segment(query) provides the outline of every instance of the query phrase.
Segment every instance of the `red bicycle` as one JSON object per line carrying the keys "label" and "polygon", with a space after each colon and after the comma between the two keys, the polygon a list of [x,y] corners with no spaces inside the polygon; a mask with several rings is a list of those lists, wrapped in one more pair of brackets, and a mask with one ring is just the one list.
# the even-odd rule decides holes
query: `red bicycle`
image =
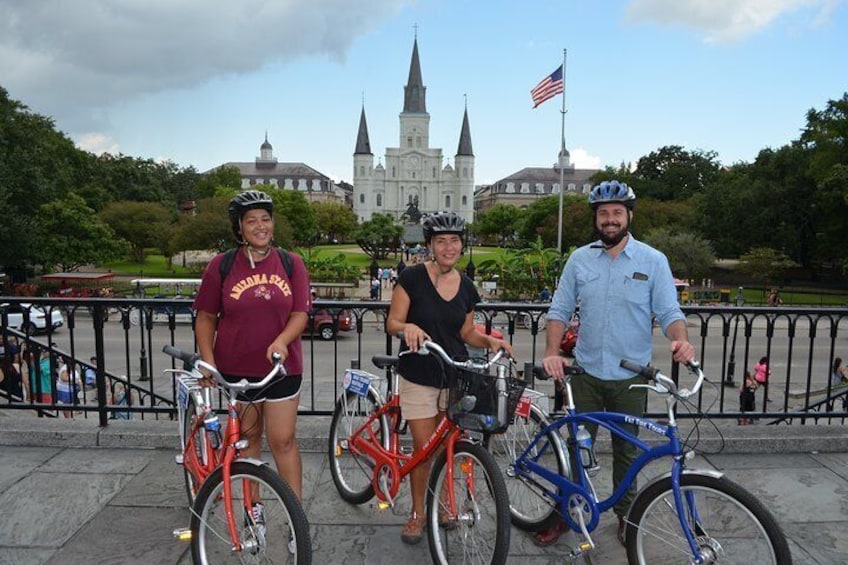
{"label": "red bicycle", "polygon": [[[247,440],[242,438],[236,398],[238,392],[263,387],[284,371],[278,357],[270,373],[257,382],[244,379],[234,383],[226,381],[217,370],[194,353],[188,353],[168,345],[162,351],[183,362],[183,367],[164,371],[173,374],[177,385],[178,411],[182,452],[175,458],[184,468],[187,493],[192,512],[190,528],[175,530],[174,535],[180,539],[190,539],[193,562],[202,564],[235,562],[292,563],[303,565],[311,563],[311,543],[306,515],[294,492],[275,470],[258,459],[240,457],[240,451],[247,447]],[[226,430],[222,430],[211,400],[213,388],[199,385],[204,371],[212,376],[227,398],[228,414]]]}
{"label": "red bicycle", "polygon": [[[414,468],[435,455],[429,478],[426,499],[426,516],[430,552],[435,563],[505,563],[509,546],[509,504],[504,479],[493,457],[469,431],[494,431],[505,429],[523,389],[523,383],[509,376],[512,364],[500,362],[505,353],[502,349],[489,362],[455,361],[435,342],[425,341],[419,353],[438,355],[446,365],[453,368],[447,413],[421,451],[414,455],[400,440],[406,429],[399,401],[396,367],[400,357],[383,355],[371,357],[374,364],[392,375],[385,397],[382,390],[387,378],[351,368],[345,372],[342,393],[336,404],[331,425],[328,454],[332,478],[341,497],[349,503],[362,504],[377,496],[380,508],[394,508],[401,482]],[[497,370],[495,375],[488,374],[491,367]]]}

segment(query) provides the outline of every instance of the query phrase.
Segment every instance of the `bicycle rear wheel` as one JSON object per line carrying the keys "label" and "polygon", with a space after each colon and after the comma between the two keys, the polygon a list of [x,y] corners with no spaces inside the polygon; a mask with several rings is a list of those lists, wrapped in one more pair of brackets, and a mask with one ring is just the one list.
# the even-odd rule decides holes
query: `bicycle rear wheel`
{"label": "bicycle rear wheel", "polygon": [[[426,501],[429,546],[434,563],[501,564],[506,562],[509,545],[509,502],[503,478],[492,456],[481,445],[460,441],[455,445],[454,459],[450,463],[453,469],[453,485],[447,485],[447,451],[442,450],[433,465],[430,475]],[[448,505],[441,502],[443,489],[452,488],[456,501],[457,516],[440,525],[440,514],[443,522],[449,510]]]}
{"label": "bicycle rear wheel", "polygon": [[[267,466],[237,461],[232,464],[231,473],[232,500],[235,524],[243,549],[239,552],[233,551],[225,510],[223,488],[223,470],[220,466],[206,479],[198,494],[191,518],[192,542],[191,546],[193,562],[197,564],[242,563],[272,563],[305,565],[311,562],[311,544],[308,521],[300,503],[289,486],[274,470]],[[264,506],[260,519],[256,518],[248,504],[258,502]]]}
{"label": "bicycle rear wheel", "polygon": [[[328,461],[333,481],[341,497],[346,501],[353,504],[362,504],[374,497],[372,480],[374,463],[370,457],[354,453],[349,446],[349,439],[356,430],[365,425],[371,415],[377,411],[381,406],[376,394],[370,388],[364,397],[348,392],[337,400],[332,419],[328,445]],[[382,445],[389,432],[388,426],[384,418],[378,418],[372,424],[372,430]]]}
{"label": "bicycle rear wheel", "polygon": [[[535,532],[544,530],[552,526],[558,515],[552,503],[543,497],[538,488],[529,484],[517,476],[514,467],[515,460],[524,452],[535,438],[549,423],[544,411],[532,404],[528,418],[516,416],[513,422],[503,434],[492,435],[487,438],[486,446],[495,459],[500,470],[504,477],[509,499],[512,524],[525,531]],[[563,476],[568,476],[570,472],[567,460],[568,456],[560,441],[556,431],[549,431],[536,445],[528,455],[529,459]],[[549,483],[547,487],[556,490]]]}
{"label": "bicycle rear wheel", "polygon": [[[716,562],[745,564],[791,564],[791,557],[786,538],[772,514],[750,493],[728,479],[696,474],[684,474],[681,478],[681,492],[687,503],[687,522],[695,534],[697,543],[702,553]],[[645,488],[634,501],[629,514],[626,535],[627,556],[630,563],[652,564],[679,563],[682,558],[691,558],[691,551],[681,528],[673,496],[671,478],[667,477]]]}

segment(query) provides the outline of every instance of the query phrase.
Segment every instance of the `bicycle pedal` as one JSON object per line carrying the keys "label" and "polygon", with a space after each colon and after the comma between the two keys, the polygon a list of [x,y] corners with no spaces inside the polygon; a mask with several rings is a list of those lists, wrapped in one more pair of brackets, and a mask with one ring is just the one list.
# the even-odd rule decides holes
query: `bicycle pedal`
{"label": "bicycle pedal", "polygon": [[173,537],[180,541],[190,541],[192,537],[191,529],[186,527],[184,528],[178,528],[173,531]]}

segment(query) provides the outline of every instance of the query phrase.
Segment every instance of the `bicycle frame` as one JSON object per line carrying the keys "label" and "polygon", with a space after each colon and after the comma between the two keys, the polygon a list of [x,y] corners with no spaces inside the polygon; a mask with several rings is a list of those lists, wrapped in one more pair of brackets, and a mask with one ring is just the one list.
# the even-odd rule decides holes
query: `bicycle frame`
{"label": "bicycle frame", "polygon": [[[677,401],[675,395],[669,395],[666,400],[669,424],[665,425],[633,415],[613,412],[592,412],[578,413],[574,407],[570,379],[565,380],[569,401],[565,416],[560,416],[540,431],[514,463],[514,468],[516,475],[539,489],[546,498],[556,505],[563,519],[573,531],[579,531],[586,535],[597,527],[602,513],[610,509],[623,497],[645,465],[654,460],[669,456],[672,458],[671,475],[673,496],[680,525],[685,536],[693,556],[701,557],[694,533],[689,525],[688,516],[697,524],[699,520],[692,493],[687,493],[685,504],[680,489],[680,479],[685,470],[685,460],[691,453],[683,450],[679,437],[674,411]],[[577,451],[574,438],[580,424],[593,424],[608,430],[610,434],[636,447],[641,452],[627,470],[624,477],[610,496],[599,501]],[[573,480],[538,464],[539,454],[535,458],[529,456],[552,430],[558,435],[564,426],[568,426],[569,434],[568,444]],[[656,447],[652,447],[621,427],[621,424],[633,425],[666,438],[667,442]],[[588,525],[583,522],[584,511],[578,510],[581,521],[575,521],[569,509],[576,505],[588,506],[591,512]],[[535,476],[540,477],[555,487],[551,489],[538,481]],[[541,452],[550,447],[543,444]],[[699,389],[703,374],[697,385]]]}

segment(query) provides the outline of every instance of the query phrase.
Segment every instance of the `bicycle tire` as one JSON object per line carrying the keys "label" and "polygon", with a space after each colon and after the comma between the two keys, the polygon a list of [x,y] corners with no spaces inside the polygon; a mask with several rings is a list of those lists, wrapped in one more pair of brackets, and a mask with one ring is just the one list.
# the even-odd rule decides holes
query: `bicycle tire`
{"label": "bicycle tire", "polygon": [[[717,561],[724,563],[788,565],[792,562],[787,540],[775,518],[750,492],[726,478],[700,474],[685,474],[680,477],[683,496],[693,494],[698,518],[697,539],[702,549],[718,552]],[[665,563],[672,559],[679,561],[681,555],[691,555],[691,551],[682,532],[673,497],[671,477],[666,477],[646,487],[634,501],[629,514],[626,535],[627,556],[630,563]]]}
{"label": "bicycle tire", "polygon": [[[553,505],[544,499],[536,489],[518,477],[513,469],[514,461],[550,422],[544,412],[535,405],[531,405],[529,417],[515,416],[514,421],[503,434],[486,436],[485,445],[495,459],[504,479],[510,502],[510,514],[512,524],[523,531],[536,532],[550,528],[557,519],[558,513]],[[556,471],[560,476],[570,476],[567,451],[560,440],[556,430],[552,430],[538,443],[536,448],[529,456],[545,468]],[[552,484],[544,485],[555,490]],[[534,475],[534,479],[541,479]]]}
{"label": "bicycle tire", "polygon": [[[363,397],[350,392],[338,399],[333,413],[328,441],[328,461],[333,482],[342,499],[351,504],[362,504],[372,499],[374,495],[373,481],[373,462],[369,457],[352,453],[348,448],[348,439],[355,429],[361,427],[374,412],[382,406],[376,393],[370,388],[367,395]],[[383,446],[389,432],[385,418],[377,418],[374,424],[379,427],[374,431]]]}
{"label": "bicycle tire", "polygon": [[[183,437],[187,445],[195,423],[197,418],[196,408],[196,404],[192,395],[188,395],[188,401],[186,406],[182,423]],[[196,497],[201,485],[197,483],[192,475],[185,466],[185,444],[183,447],[183,468],[186,491],[190,508],[194,504]],[[206,443],[205,429],[201,426],[197,428],[194,435],[195,455],[202,461]]]}
{"label": "bicycle tire", "polygon": [[454,563],[502,565],[506,562],[510,540],[509,501],[503,477],[492,455],[481,445],[465,441],[456,442],[453,461],[454,469],[454,488],[458,515],[449,528],[439,524],[439,515],[447,509],[440,503],[442,490],[446,475],[447,451],[443,449],[436,459],[430,473],[426,500],[429,548],[434,563]]}
{"label": "bicycle tire", "polygon": [[[307,517],[300,503],[288,484],[269,466],[236,460],[231,467],[231,477],[233,508],[241,542],[246,546],[241,552],[233,552],[224,505],[223,486],[223,467],[216,469],[203,484],[197,497],[191,519],[191,548],[193,563],[200,564],[235,562],[289,563],[300,565],[311,564],[312,550]],[[261,501],[264,506],[264,533],[259,533],[259,526],[250,518],[244,507],[244,491],[255,488],[256,492],[251,498]],[[288,546],[293,539],[295,552],[291,554]],[[266,532],[278,532],[273,537]]]}

